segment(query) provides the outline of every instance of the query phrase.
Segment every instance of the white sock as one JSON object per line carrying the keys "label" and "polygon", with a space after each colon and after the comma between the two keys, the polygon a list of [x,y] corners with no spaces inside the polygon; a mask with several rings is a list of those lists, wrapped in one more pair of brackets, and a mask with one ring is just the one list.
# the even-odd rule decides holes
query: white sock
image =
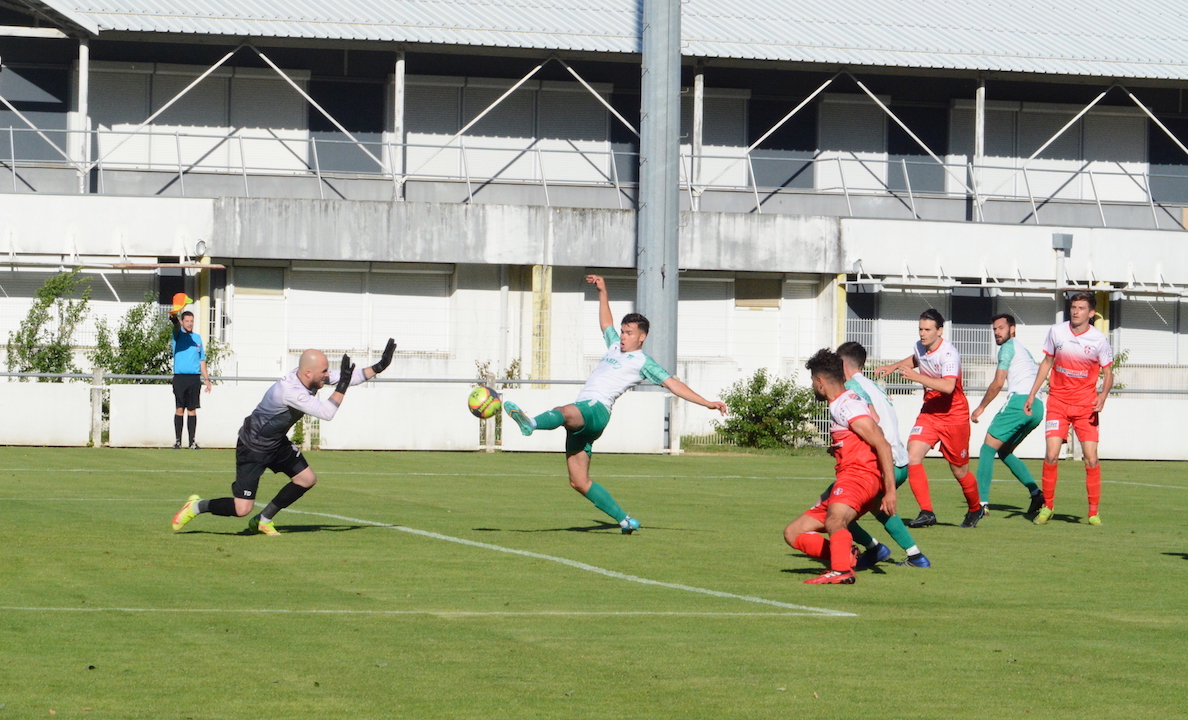
{"label": "white sock", "polygon": [[909,557],[921,554],[917,546],[913,545],[905,551]]}
{"label": "white sock", "polygon": [[872,537],[870,542],[867,546],[867,548],[872,550],[876,548],[880,544],[878,540]]}

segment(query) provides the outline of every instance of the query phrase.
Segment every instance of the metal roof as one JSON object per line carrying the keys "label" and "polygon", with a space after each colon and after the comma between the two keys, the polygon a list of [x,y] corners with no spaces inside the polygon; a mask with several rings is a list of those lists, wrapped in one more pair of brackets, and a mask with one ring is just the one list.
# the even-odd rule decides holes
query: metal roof
{"label": "metal roof", "polygon": [[[687,56],[839,65],[947,69],[1133,78],[1188,79],[1188,5],[1130,0],[745,0],[687,0],[682,3],[682,53]],[[392,42],[620,53],[640,53],[641,0],[280,0],[27,0],[109,31]]]}

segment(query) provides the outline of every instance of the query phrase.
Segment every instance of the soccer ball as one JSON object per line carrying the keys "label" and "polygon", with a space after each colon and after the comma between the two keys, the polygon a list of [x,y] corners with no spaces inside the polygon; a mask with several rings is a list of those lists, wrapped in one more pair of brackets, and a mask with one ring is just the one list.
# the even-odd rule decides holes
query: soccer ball
{"label": "soccer ball", "polygon": [[478,386],[469,394],[468,405],[471,413],[480,419],[488,419],[497,415],[501,408],[502,404],[499,394],[493,389],[486,386]]}

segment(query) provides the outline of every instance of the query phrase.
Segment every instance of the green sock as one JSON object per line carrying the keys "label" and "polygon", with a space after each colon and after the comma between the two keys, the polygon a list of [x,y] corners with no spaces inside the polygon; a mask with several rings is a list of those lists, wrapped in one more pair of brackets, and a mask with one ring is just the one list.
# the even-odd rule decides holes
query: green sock
{"label": "green sock", "polygon": [[[596,482],[593,482],[585,495],[597,508],[613,518],[618,523],[623,521],[628,516],[621,508],[606,489]],[[558,411],[557,416],[561,415]]]}
{"label": "green sock", "polygon": [[847,526],[852,535],[853,541],[864,549],[870,548],[874,538],[856,522],[852,522]]}
{"label": "green sock", "polygon": [[904,466],[897,466],[894,470],[896,488],[900,487],[905,482],[908,480],[908,470],[906,465]]}
{"label": "green sock", "polygon": [[877,511],[872,514],[881,522],[888,533],[895,542],[902,549],[906,551],[916,545],[910,533],[901,519],[898,515],[893,515],[889,517]]}
{"label": "green sock", "polygon": [[534,418],[536,429],[541,430],[551,430],[560,427],[564,424],[564,416],[559,410],[555,409],[544,412]]}
{"label": "green sock", "polygon": [[1002,458],[1007,467],[1018,480],[1033,494],[1038,491],[1038,487],[1032,475],[1024,462],[1012,453]]}
{"label": "green sock", "polygon": [[977,483],[979,495],[981,502],[988,503],[989,501],[993,470],[994,458],[997,451],[987,444],[983,444],[979,456],[979,462],[976,473]]}

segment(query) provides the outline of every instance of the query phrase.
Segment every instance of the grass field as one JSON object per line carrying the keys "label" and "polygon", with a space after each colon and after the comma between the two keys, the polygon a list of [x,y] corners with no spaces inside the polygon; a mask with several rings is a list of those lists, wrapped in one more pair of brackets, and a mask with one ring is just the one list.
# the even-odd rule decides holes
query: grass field
{"label": "grass field", "polygon": [[[1188,480],[1183,463],[1103,463],[1103,527],[1085,525],[1083,469],[1064,463],[1055,520],[1037,528],[1020,515],[1026,494],[1014,480],[995,482],[991,516],[973,531],[956,528],[964,510],[953,480],[934,481],[933,496],[942,525],[915,533],[934,566],[929,570],[882,566],[849,586],[805,586],[821,567],[783,545],[781,528],[811,504],[831,476],[830,458],[714,455],[677,457],[597,456],[594,473],[645,527],[628,537],[567,486],[560,456],[405,453],[310,453],[320,484],[277,521],[283,537],[243,536],[245,521],[203,515],[175,535],[168,520],[187,495],[225,496],[233,474],[233,453],[3,448],[0,456],[0,718],[593,718],[1168,718],[1188,715]],[[266,500],[282,485],[270,474],[260,488]],[[904,487],[903,513],[912,516],[917,507]],[[928,467],[934,479],[947,477],[939,463]]]}

